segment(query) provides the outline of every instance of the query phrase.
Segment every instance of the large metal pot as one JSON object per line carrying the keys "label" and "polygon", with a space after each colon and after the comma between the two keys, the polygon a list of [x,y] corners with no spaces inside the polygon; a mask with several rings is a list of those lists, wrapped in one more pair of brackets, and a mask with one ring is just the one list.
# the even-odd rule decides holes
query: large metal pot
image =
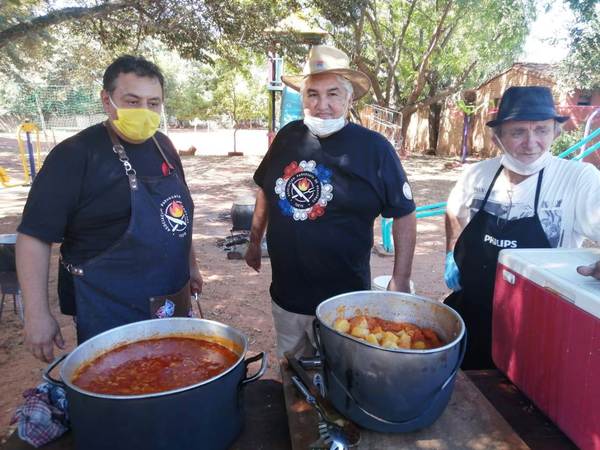
{"label": "large metal pot", "polygon": [[[363,427],[382,432],[409,432],[428,426],[438,418],[446,407],[453,389],[455,377],[463,358],[466,344],[466,333],[464,323],[458,313],[444,304],[410,294],[378,291],[358,291],[333,297],[320,304],[316,312],[315,335],[324,363],[324,371],[328,397],[339,411]],[[433,328],[447,344],[436,349],[422,350],[401,349],[395,350],[379,347],[334,330],[331,323],[340,315],[346,318],[355,316],[358,312],[398,322],[410,322],[421,327]]]}
{"label": "large metal pot", "polygon": [[[243,428],[243,386],[261,377],[266,369],[267,362],[264,352],[244,360],[248,344],[247,338],[232,327],[213,321],[189,318],[170,318],[137,322],[112,329],[96,336],[80,345],[68,355],[61,356],[48,367],[44,374],[45,380],[62,386],[66,389],[72,428],[76,448],[81,450],[132,449],[156,450],[187,449],[227,449],[234,441]],[[83,364],[112,348],[139,340],[169,336],[195,336],[218,342],[235,352],[239,357],[234,365],[219,375],[200,383],[174,390],[145,395],[102,395],[83,390],[71,383],[75,372]],[[261,367],[255,375],[247,376],[247,364],[261,359]],[[51,378],[50,371],[64,360],[60,370],[61,381]]]}

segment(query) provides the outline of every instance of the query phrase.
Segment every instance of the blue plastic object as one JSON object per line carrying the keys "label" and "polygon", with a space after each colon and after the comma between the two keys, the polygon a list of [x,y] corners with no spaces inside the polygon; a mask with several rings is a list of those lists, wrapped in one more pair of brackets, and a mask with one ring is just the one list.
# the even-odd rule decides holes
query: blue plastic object
{"label": "blue plastic object", "polygon": [[381,222],[382,242],[382,246],[385,251],[390,253],[394,252],[394,245],[392,236],[392,232],[393,218],[386,218],[382,217]]}
{"label": "blue plastic object", "polygon": [[291,89],[286,86],[283,90],[282,94],[279,125],[280,129],[284,127],[288,123],[292,121],[301,119],[303,118],[302,101],[300,93]]}
{"label": "blue plastic object", "polygon": [[458,291],[462,289],[460,285],[460,274],[459,269],[454,259],[453,255],[453,251],[449,251],[446,256],[445,265],[444,279],[446,284],[448,288],[454,291]]}

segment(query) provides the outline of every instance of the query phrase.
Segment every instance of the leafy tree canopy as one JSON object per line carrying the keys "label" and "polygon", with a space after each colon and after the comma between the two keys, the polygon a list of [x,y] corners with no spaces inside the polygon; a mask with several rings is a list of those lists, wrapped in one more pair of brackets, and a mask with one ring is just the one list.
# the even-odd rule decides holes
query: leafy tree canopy
{"label": "leafy tree canopy", "polygon": [[217,56],[235,58],[237,47],[266,49],[270,42],[269,36],[262,31],[270,24],[274,24],[289,11],[288,0],[274,2],[270,0],[108,0],[96,2],[88,0],[73,0],[73,6],[57,7],[66,3],[53,0],[7,0],[0,4],[0,71],[20,69],[28,65],[28,56],[33,52],[43,52],[45,46],[54,42],[66,43],[53,34],[60,25],[83,39],[95,39],[103,48],[113,52],[125,49],[136,52],[148,37],[157,38],[185,58],[206,62],[212,61]]}
{"label": "leafy tree canopy", "polygon": [[596,0],[570,0],[569,4],[578,19],[570,31],[571,37],[569,54],[561,64],[560,69],[560,82],[567,89],[577,88],[587,90],[600,90],[600,2]]}

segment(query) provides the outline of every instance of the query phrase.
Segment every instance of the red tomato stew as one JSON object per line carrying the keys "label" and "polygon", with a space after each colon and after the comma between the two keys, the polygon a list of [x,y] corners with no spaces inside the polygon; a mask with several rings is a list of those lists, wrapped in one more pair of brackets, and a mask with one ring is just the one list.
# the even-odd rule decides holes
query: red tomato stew
{"label": "red tomato stew", "polygon": [[238,358],[236,354],[222,345],[201,339],[182,337],[167,337],[138,341],[115,348],[101,355],[78,369],[73,378],[73,383],[80,388],[95,393],[113,395],[140,395],[167,391],[195,384],[211,378],[223,372],[234,364]]}

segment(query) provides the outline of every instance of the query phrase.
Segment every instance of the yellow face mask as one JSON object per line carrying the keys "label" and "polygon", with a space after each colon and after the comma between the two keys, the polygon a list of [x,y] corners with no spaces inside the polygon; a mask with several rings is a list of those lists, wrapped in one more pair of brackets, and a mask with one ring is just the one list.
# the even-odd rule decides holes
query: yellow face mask
{"label": "yellow face mask", "polygon": [[126,138],[135,142],[142,142],[152,137],[156,132],[160,123],[160,115],[153,111],[143,108],[120,108],[116,106],[109,96],[110,101],[117,111],[117,119],[111,122],[119,132]]}

